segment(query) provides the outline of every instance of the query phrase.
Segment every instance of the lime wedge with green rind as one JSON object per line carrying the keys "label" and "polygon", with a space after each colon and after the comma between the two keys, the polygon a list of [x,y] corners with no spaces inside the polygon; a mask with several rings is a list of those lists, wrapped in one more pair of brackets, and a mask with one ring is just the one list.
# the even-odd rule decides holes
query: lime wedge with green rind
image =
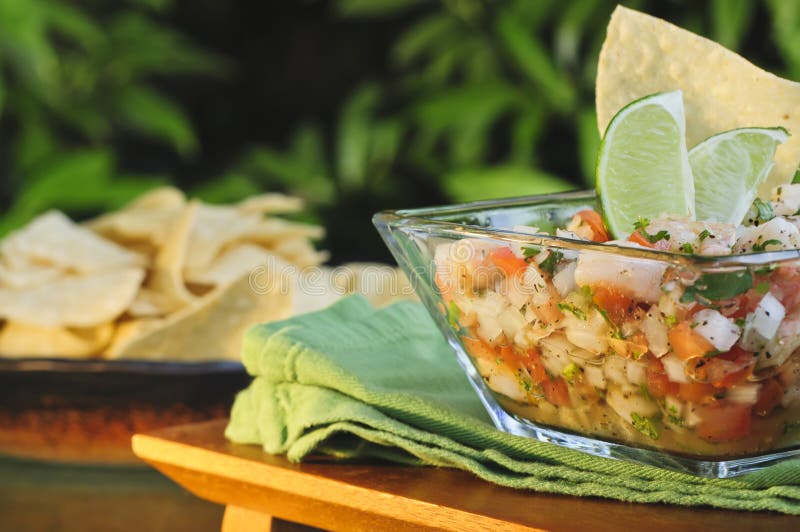
{"label": "lime wedge with green rind", "polygon": [[786,130],[779,128],[744,128],[727,131],[710,137],[693,148],[689,152],[689,160],[694,178],[696,215],[698,219],[739,225],[746,214],[756,196],[759,185],[765,181],[773,165],[774,155],[778,145],[786,141],[788,137]]}
{"label": "lime wedge with green rind", "polygon": [[608,228],[615,238],[626,238],[634,229],[634,224],[640,217],[655,218],[665,215],[675,215],[694,219],[694,184],[685,141],[685,122],[682,95],[680,90],[650,95],[630,103],[616,114],[609,124],[600,147],[597,168],[597,189]]}

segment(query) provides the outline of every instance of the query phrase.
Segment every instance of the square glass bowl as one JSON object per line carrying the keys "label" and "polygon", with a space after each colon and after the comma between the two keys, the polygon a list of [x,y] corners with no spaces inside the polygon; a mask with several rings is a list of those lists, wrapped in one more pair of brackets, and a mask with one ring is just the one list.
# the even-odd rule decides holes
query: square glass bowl
{"label": "square glass bowl", "polygon": [[[581,240],[561,231],[576,214],[585,209],[600,210],[595,193],[590,191],[378,213],[373,222],[448,341],[498,429],[598,455],[643,463],[702,476],[724,478],[756,470],[800,454],[800,275],[800,250],[710,257]],[[742,338],[726,352],[698,350],[696,327]]]}

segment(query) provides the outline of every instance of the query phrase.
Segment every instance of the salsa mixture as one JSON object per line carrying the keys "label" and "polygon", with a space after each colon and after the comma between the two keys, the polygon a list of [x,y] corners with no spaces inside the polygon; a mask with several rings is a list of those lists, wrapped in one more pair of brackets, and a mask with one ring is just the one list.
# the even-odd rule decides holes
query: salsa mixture
{"label": "salsa mixture", "polygon": [[[695,456],[741,456],[779,447],[787,440],[800,414],[800,262],[700,273],[669,261],[626,256],[611,248],[608,252],[576,251],[468,238],[439,245],[435,250],[435,281],[443,299],[442,308],[474,365],[503,408],[520,419],[585,434]],[[646,248],[696,256],[714,256],[800,249],[800,183],[776,187],[770,198],[756,199],[741,225],[676,218],[639,219],[627,240],[611,240],[601,215],[593,210],[580,210],[556,236],[618,247]],[[517,227],[516,232],[541,233],[536,227]]]}

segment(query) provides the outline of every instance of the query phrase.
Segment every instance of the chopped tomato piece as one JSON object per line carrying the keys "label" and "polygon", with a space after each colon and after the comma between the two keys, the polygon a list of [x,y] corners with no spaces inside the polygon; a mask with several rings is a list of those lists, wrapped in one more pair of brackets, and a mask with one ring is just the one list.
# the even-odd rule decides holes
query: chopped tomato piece
{"label": "chopped tomato piece", "polygon": [[596,305],[605,312],[612,321],[618,325],[630,318],[633,314],[636,308],[635,302],[616,288],[601,286],[592,287],[593,300]]}
{"label": "chopped tomato piece", "polygon": [[772,378],[762,383],[759,393],[757,401],[753,408],[753,412],[759,416],[765,416],[772,412],[782,401],[784,394],[783,388],[776,378]]}
{"label": "chopped tomato piece", "polygon": [[647,360],[646,374],[647,384],[646,386],[649,393],[654,397],[661,398],[667,395],[677,395],[679,390],[678,383],[670,381],[664,369],[663,365],[659,359],[651,355]]}
{"label": "chopped tomato piece", "polygon": [[569,393],[566,381],[563,377],[557,377],[553,379],[548,378],[541,382],[542,389],[546,400],[551,403],[557,406],[569,406],[570,402]]}
{"label": "chopped tomato piece", "polygon": [[706,383],[691,382],[693,383],[679,383],[677,395],[682,400],[695,403],[700,403],[709,402],[718,391],[713,385]]}
{"label": "chopped tomato piece", "polygon": [[549,301],[541,305],[535,306],[532,305],[531,308],[536,316],[546,324],[551,324],[561,319],[563,315],[561,311],[558,307],[558,295],[554,293],[554,289],[548,286],[548,290],[551,292]]}
{"label": "chopped tomato piece", "polygon": [[654,244],[647,240],[639,231],[635,231],[628,236],[628,241],[650,248],[655,248]]}
{"label": "chopped tomato piece", "polygon": [[446,282],[437,272],[434,277],[434,281],[442,296],[444,303],[449,303],[453,296],[453,292],[455,287],[450,283]]}
{"label": "chopped tomato piece", "polygon": [[695,412],[700,419],[696,428],[698,436],[704,439],[715,442],[721,442],[735,440],[747,435],[750,431],[752,418],[750,406],[727,404],[716,404],[707,406],[694,406]]}
{"label": "chopped tomato piece", "polygon": [[522,359],[522,363],[527,369],[534,384],[538,384],[549,379],[547,372],[539,354],[536,350],[530,348],[527,352],[527,357]]}
{"label": "chopped tomato piece", "polygon": [[505,273],[506,277],[511,277],[525,270],[528,265],[524,259],[517,257],[511,249],[506,247],[502,247],[491,251],[489,257],[492,263]]}
{"label": "chopped tomato piece", "polygon": [[592,230],[592,240],[596,242],[605,242],[611,239],[604,225],[601,215],[595,211],[590,209],[579,211],[576,215]]}
{"label": "chopped tomato piece", "polygon": [[695,370],[700,372],[694,375],[696,379],[709,382],[718,388],[729,388],[744,381],[752,374],[757,362],[752,353],[735,345],[731,350],[711,358],[692,361],[696,365],[704,362],[703,366]]}
{"label": "chopped tomato piece", "polygon": [[800,272],[794,267],[780,267],[771,274],[770,280],[776,289],[775,291],[778,296],[780,301],[786,309],[791,309],[800,303]]}
{"label": "chopped tomato piece", "polygon": [[497,352],[490,346],[480,339],[463,336],[461,340],[468,354],[477,359],[482,359],[494,361],[497,357]]}
{"label": "chopped tomato piece", "polygon": [[764,295],[753,289],[751,289],[746,292],[732,298],[732,304],[728,304],[722,305],[720,311],[723,315],[734,318],[744,318],[748,314],[754,311],[763,297]]}
{"label": "chopped tomato piece", "polygon": [[714,346],[704,337],[698,333],[693,329],[688,321],[683,321],[670,329],[668,332],[668,339],[676,356],[685,361],[695,357],[701,357],[714,350]]}

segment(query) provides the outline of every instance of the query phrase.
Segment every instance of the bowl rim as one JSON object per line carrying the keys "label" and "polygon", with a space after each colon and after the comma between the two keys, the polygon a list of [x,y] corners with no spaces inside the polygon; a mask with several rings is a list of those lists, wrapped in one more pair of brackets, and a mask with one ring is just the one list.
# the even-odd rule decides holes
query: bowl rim
{"label": "bowl rim", "polygon": [[511,243],[519,243],[577,251],[588,251],[654,261],[665,262],[684,267],[699,266],[705,269],[733,270],[750,267],[760,267],[800,259],[800,249],[756,252],[731,255],[698,255],[651,249],[646,247],[601,243],[558,236],[545,233],[527,233],[507,228],[485,227],[435,219],[440,216],[472,213],[487,210],[540,205],[548,203],[576,200],[596,201],[598,197],[594,189],[486,200],[473,202],[407,209],[387,210],[376,213],[373,217],[373,224],[380,229],[416,231],[446,237],[493,239]]}

